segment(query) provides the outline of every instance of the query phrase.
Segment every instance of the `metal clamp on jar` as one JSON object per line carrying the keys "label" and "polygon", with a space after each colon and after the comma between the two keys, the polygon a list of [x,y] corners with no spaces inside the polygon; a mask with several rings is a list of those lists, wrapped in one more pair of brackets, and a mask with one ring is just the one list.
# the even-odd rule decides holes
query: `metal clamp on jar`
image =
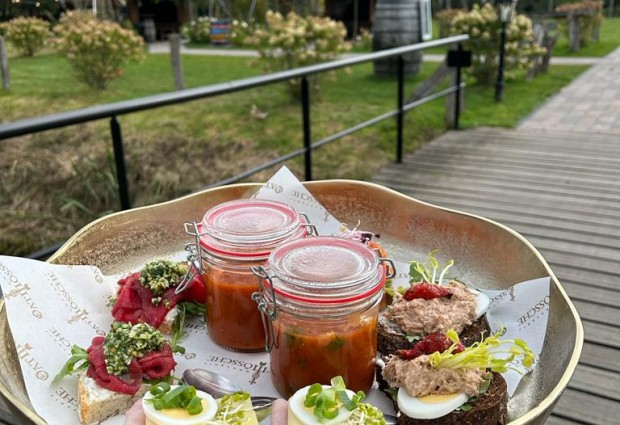
{"label": "metal clamp on jar", "polygon": [[[289,242],[274,249],[265,265],[252,268],[260,281],[260,291],[253,296],[263,314],[267,348],[270,353],[270,364],[272,380],[277,389],[286,399],[299,389],[314,383],[329,383],[332,377],[341,375],[349,389],[368,391],[374,382],[374,369],[377,339],[376,332],[379,308],[386,279],[386,270],[395,270],[389,259],[381,259],[376,252],[358,241],[339,237],[319,236]],[[384,263],[389,263],[391,267],[384,267]]]}
{"label": "metal clamp on jar", "polygon": [[265,347],[265,335],[261,314],[252,298],[252,294],[258,290],[258,282],[251,269],[264,263],[273,249],[280,244],[300,239],[306,236],[316,234],[316,229],[308,221],[307,217],[285,204],[279,202],[249,199],[231,201],[217,205],[207,211],[200,223],[186,223],[185,227],[186,233],[195,237],[195,243],[187,245],[188,260],[203,276],[206,288],[206,321],[209,334],[216,343],[233,351],[250,352],[263,351]]}

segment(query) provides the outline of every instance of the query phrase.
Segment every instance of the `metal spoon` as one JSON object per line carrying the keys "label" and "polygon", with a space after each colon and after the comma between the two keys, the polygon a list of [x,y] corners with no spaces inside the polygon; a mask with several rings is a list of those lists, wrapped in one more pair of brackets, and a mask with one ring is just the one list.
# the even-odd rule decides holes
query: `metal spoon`
{"label": "metal spoon", "polygon": [[[215,398],[219,398],[225,395],[239,391],[244,391],[241,387],[228,378],[224,376],[208,370],[195,368],[196,369],[188,369],[183,372],[183,379],[188,385],[192,385],[198,389],[212,395]],[[277,398],[265,396],[252,396],[251,398],[253,407],[259,422],[265,419],[270,414],[273,401]],[[398,418],[392,415],[384,414],[386,425],[398,425]]]}
{"label": "metal spoon", "polygon": [[[219,398],[225,395],[243,390],[241,387],[226,377],[217,373],[203,369],[188,369],[183,372],[183,379],[188,385],[192,385],[198,389],[211,395],[215,398]],[[275,398],[266,396],[252,396],[251,401],[259,423],[270,415],[272,404]]]}

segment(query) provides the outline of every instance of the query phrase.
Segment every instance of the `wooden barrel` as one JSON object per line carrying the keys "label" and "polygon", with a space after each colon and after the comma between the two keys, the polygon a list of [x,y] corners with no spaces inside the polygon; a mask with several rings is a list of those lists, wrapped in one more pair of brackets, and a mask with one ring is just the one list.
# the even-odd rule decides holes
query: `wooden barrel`
{"label": "wooden barrel", "polygon": [[[377,0],[373,21],[373,52],[412,44],[420,42],[420,7],[419,0]],[[375,75],[396,75],[397,69],[397,56],[373,62]],[[416,52],[403,55],[405,74],[414,75],[419,72],[422,58],[422,52]]]}

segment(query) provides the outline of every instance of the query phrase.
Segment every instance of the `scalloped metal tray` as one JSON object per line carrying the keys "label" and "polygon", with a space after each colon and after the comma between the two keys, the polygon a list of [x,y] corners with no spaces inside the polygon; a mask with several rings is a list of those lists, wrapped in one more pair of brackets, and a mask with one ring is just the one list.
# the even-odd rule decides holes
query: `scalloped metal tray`
{"label": "scalloped metal tray", "polygon": [[[513,230],[484,218],[427,204],[381,186],[361,181],[332,180],[305,183],[306,188],[338,219],[348,224],[363,223],[363,227],[378,233],[392,257],[407,261],[415,256],[422,257],[432,249],[438,249],[455,259],[455,274],[483,288],[502,289],[520,282],[551,275],[550,311],[545,345],[538,364],[530,379],[524,380],[509,403],[510,424],[543,424],[568,383],[577,365],[583,343],[583,329],[578,315],[568,296],[543,258],[529,242]],[[62,264],[89,264],[97,266],[106,274],[123,273],[140,268],[145,262],[158,257],[180,255],[187,240],[182,223],[199,220],[208,208],[224,201],[248,197],[259,188],[259,184],[238,184],[208,190],[169,202],[112,214],[87,225],[71,238],[48,262]],[[25,390],[3,303],[0,299],[0,391],[20,415],[37,424],[46,424],[33,410]]]}

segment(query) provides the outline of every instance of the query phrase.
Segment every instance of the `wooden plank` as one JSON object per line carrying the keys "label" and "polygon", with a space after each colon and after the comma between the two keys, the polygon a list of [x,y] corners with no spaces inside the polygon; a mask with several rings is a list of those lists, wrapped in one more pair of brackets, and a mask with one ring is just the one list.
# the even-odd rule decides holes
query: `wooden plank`
{"label": "wooden plank", "polygon": [[586,341],[583,346],[582,354],[580,360],[580,364],[588,365],[594,367],[606,370],[620,373],[620,363],[618,360],[619,353],[617,349]]}
{"label": "wooden plank", "polygon": [[578,153],[582,152],[595,155],[620,152],[620,147],[614,141],[614,135],[600,135],[601,137],[585,141],[576,139],[553,137],[547,137],[541,142],[540,135],[526,139],[518,135],[518,132],[508,132],[496,134],[490,134],[479,131],[467,131],[462,133],[454,132],[446,133],[423,146],[448,146],[465,152],[469,150],[481,150],[487,148],[491,149],[498,147],[540,150],[551,153]]}
{"label": "wooden plank", "polygon": [[568,279],[561,279],[556,270],[554,270],[562,286],[567,292],[574,303],[578,300],[591,302],[600,305],[618,307],[620,296],[620,292],[616,290],[611,290],[598,287],[593,287],[582,282],[574,282]]}
{"label": "wooden plank", "polygon": [[[613,187],[602,184],[610,178],[598,179],[590,184],[579,187],[575,184],[568,184],[564,181],[554,182],[546,181],[544,176],[534,174],[526,177],[499,170],[494,174],[487,172],[476,172],[476,167],[472,165],[471,172],[461,171],[465,166],[443,168],[438,166],[433,169],[433,173],[441,173],[440,179],[437,174],[429,176],[426,170],[415,170],[409,173],[407,177],[411,181],[415,181],[417,185],[421,184],[431,187],[454,188],[464,188],[482,190],[491,189],[510,190],[527,197],[531,194],[540,193],[556,195],[567,195],[596,201],[607,200],[617,203],[620,199],[620,185]],[[399,176],[394,174],[391,178],[396,180]]]}
{"label": "wooden plank", "polygon": [[[417,192],[410,195],[430,203],[439,204],[453,209],[457,209],[481,215],[486,215],[487,211],[503,213],[523,213],[517,208],[523,208],[523,203],[516,200],[499,203],[491,203],[487,200],[466,196],[461,197],[457,196],[443,196],[431,194],[426,194],[422,196],[417,196]],[[534,221],[538,222],[540,221],[550,223],[561,221],[573,222],[583,224],[589,224],[595,227],[603,226],[614,229],[620,229],[620,217],[615,214],[594,217],[590,214],[582,213],[571,208],[554,208],[552,218],[548,208],[542,208],[534,204],[529,204],[527,210],[528,216]]]}
{"label": "wooden plank", "polygon": [[566,210],[574,206],[575,211],[588,213],[596,216],[601,215],[605,217],[618,217],[620,213],[620,203],[612,201],[585,199],[574,196],[568,196],[551,193],[528,192],[520,191],[503,190],[499,188],[488,188],[473,189],[469,187],[444,186],[440,181],[422,182],[409,181],[404,175],[400,181],[394,180],[388,182],[381,180],[375,180],[376,183],[385,185],[395,190],[413,197],[421,199],[428,195],[444,195],[448,201],[458,198],[466,198],[485,199],[492,206],[496,204],[513,204],[518,200],[521,206],[535,205],[541,208],[546,208],[549,215],[557,208]]}
{"label": "wooden plank", "polygon": [[[401,168],[411,167],[407,171],[407,178],[417,181],[423,181],[428,178],[437,179],[434,175],[441,174],[442,179],[446,177],[463,178],[487,181],[492,179],[493,184],[517,182],[534,184],[538,185],[543,184],[549,188],[590,189],[602,193],[617,193],[620,189],[620,182],[613,181],[601,182],[601,177],[592,177],[570,173],[543,173],[537,168],[513,167],[509,168],[491,163],[480,164],[475,162],[470,162],[466,164],[444,164],[432,167],[432,169],[422,168],[406,163]],[[385,169],[380,175],[383,179],[401,178],[403,169]]]}
{"label": "wooden plank", "polygon": [[[603,273],[599,271],[592,271],[586,270],[575,264],[567,265],[555,264],[552,269],[559,278],[570,280],[579,283],[585,283],[594,290],[598,288],[602,288],[614,291],[620,290],[620,280],[618,276],[618,272],[612,273]],[[618,301],[618,296],[611,297],[611,301]]]}
{"label": "wooden plank", "polygon": [[606,371],[586,365],[580,364],[576,369],[574,374],[568,386],[583,392],[587,392],[599,395],[613,400],[620,401],[620,377],[620,373]]}
{"label": "wooden plank", "polygon": [[[620,333],[618,330],[617,326],[613,326],[587,321],[582,321],[584,329],[585,339],[586,341],[610,347],[616,349],[620,349]],[[614,357],[615,361],[618,361],[618,353],[616,353]]]}
{"label": "wooden plank", "polygon": [[[501,145],[477,147],[461,145],[456,150],[453,144],[430,143],[423,146],[413,156],[407,157],[407,161],[426,156],[430,154],[436,155],[437,159],[445,159],[445,162],[455,162],[460,157],[462,163],[477,162],[488,162],[493,164],[502,163],[518,165],[523,167],[543,164],[556,166],[560,165],[570,167],[569,169],[578,169],[589,173],[594,172],[601,172],[614,173],[613,168],[597,170],[597,166],[615,167],[620,164],[620,159],[609,155],[608,151],[594,151],[590,150],[572,151],[565,149],[557,151],[549,151],[547,147],[539,145],[525,147],[521,146],[514,147]],[[579,156],[579,161],[575,161],[575,156]]]}
{"label": "wooden plank", "polygon": [[617,326],[620,322],[620,308],[607,306],[591,302],[572,299],[573,302],[582,320],[586,320],[612,326]]}
{"label": "wooden plank", "polygon": [[556,416],[552,413],[552,415],[548,417],[546,421],[545,420],[545,425],[582,425],[578,423],[569,419]]}
{"label": "wooden plank", "polygon": [[[608,273],[613,275],[618,273],[618,265],[610,261],[598,260],[594,258],[588,258],[586,262],[585,260],[579,256],[571,254],[573,253],[558,252],[550,250],[545,250],[542,253],[547,262],[555,267],[556,264],[561,265],[571,265],[579,267],[585,270],[598,271]],[[615,287],[619,284],[616,282]]]}
{"label": "wooden plank", "polygon": [[540,250],[555,253],[557,257],[563,256],[571,259],[567,261],[576,261],[575,264],[583,264],[584,262],[590,265],[596,264],[601,266],[601,271],[610,268],[612,273],[618,270],[618,264],[614,264],[620,261],[620,251],[617,246],[606,247],[597,245],[584,243],[580,244],[572,241],[558,240],[537,236],[535,229],[523,227],[528,236],[528,240]]}
{"label": "wooden plank", "polygon": [[582,424],[601,425],[620,425],[620,415],[617,414],[620,404],[616,401],[610,400],[591,394],[578,391],[569,388],[564,391],[553,411],[554,415],[564,418],[575,420]]}
{"label": "wooden plank", "polygon": [[586,133],[575,131],[551,130],[539,129],[535,130],[521,129],[521,128],[516,131],[509,129],[502,129],[495,127],[479,127],[474,130],[446,132],[432,142],[439,141],[446,139],[451,141],[456,147],[464,140],[477,140],[482,143],[492,143],[508,145],[515,144],[529,145],[536,144],[542,144],[552,149],[563,149],[566,147],[572,147],[583,150],[591,149],[599,149],[608,152],[620,151],[620,146],[614,143],[616,136],[602,133]]}

